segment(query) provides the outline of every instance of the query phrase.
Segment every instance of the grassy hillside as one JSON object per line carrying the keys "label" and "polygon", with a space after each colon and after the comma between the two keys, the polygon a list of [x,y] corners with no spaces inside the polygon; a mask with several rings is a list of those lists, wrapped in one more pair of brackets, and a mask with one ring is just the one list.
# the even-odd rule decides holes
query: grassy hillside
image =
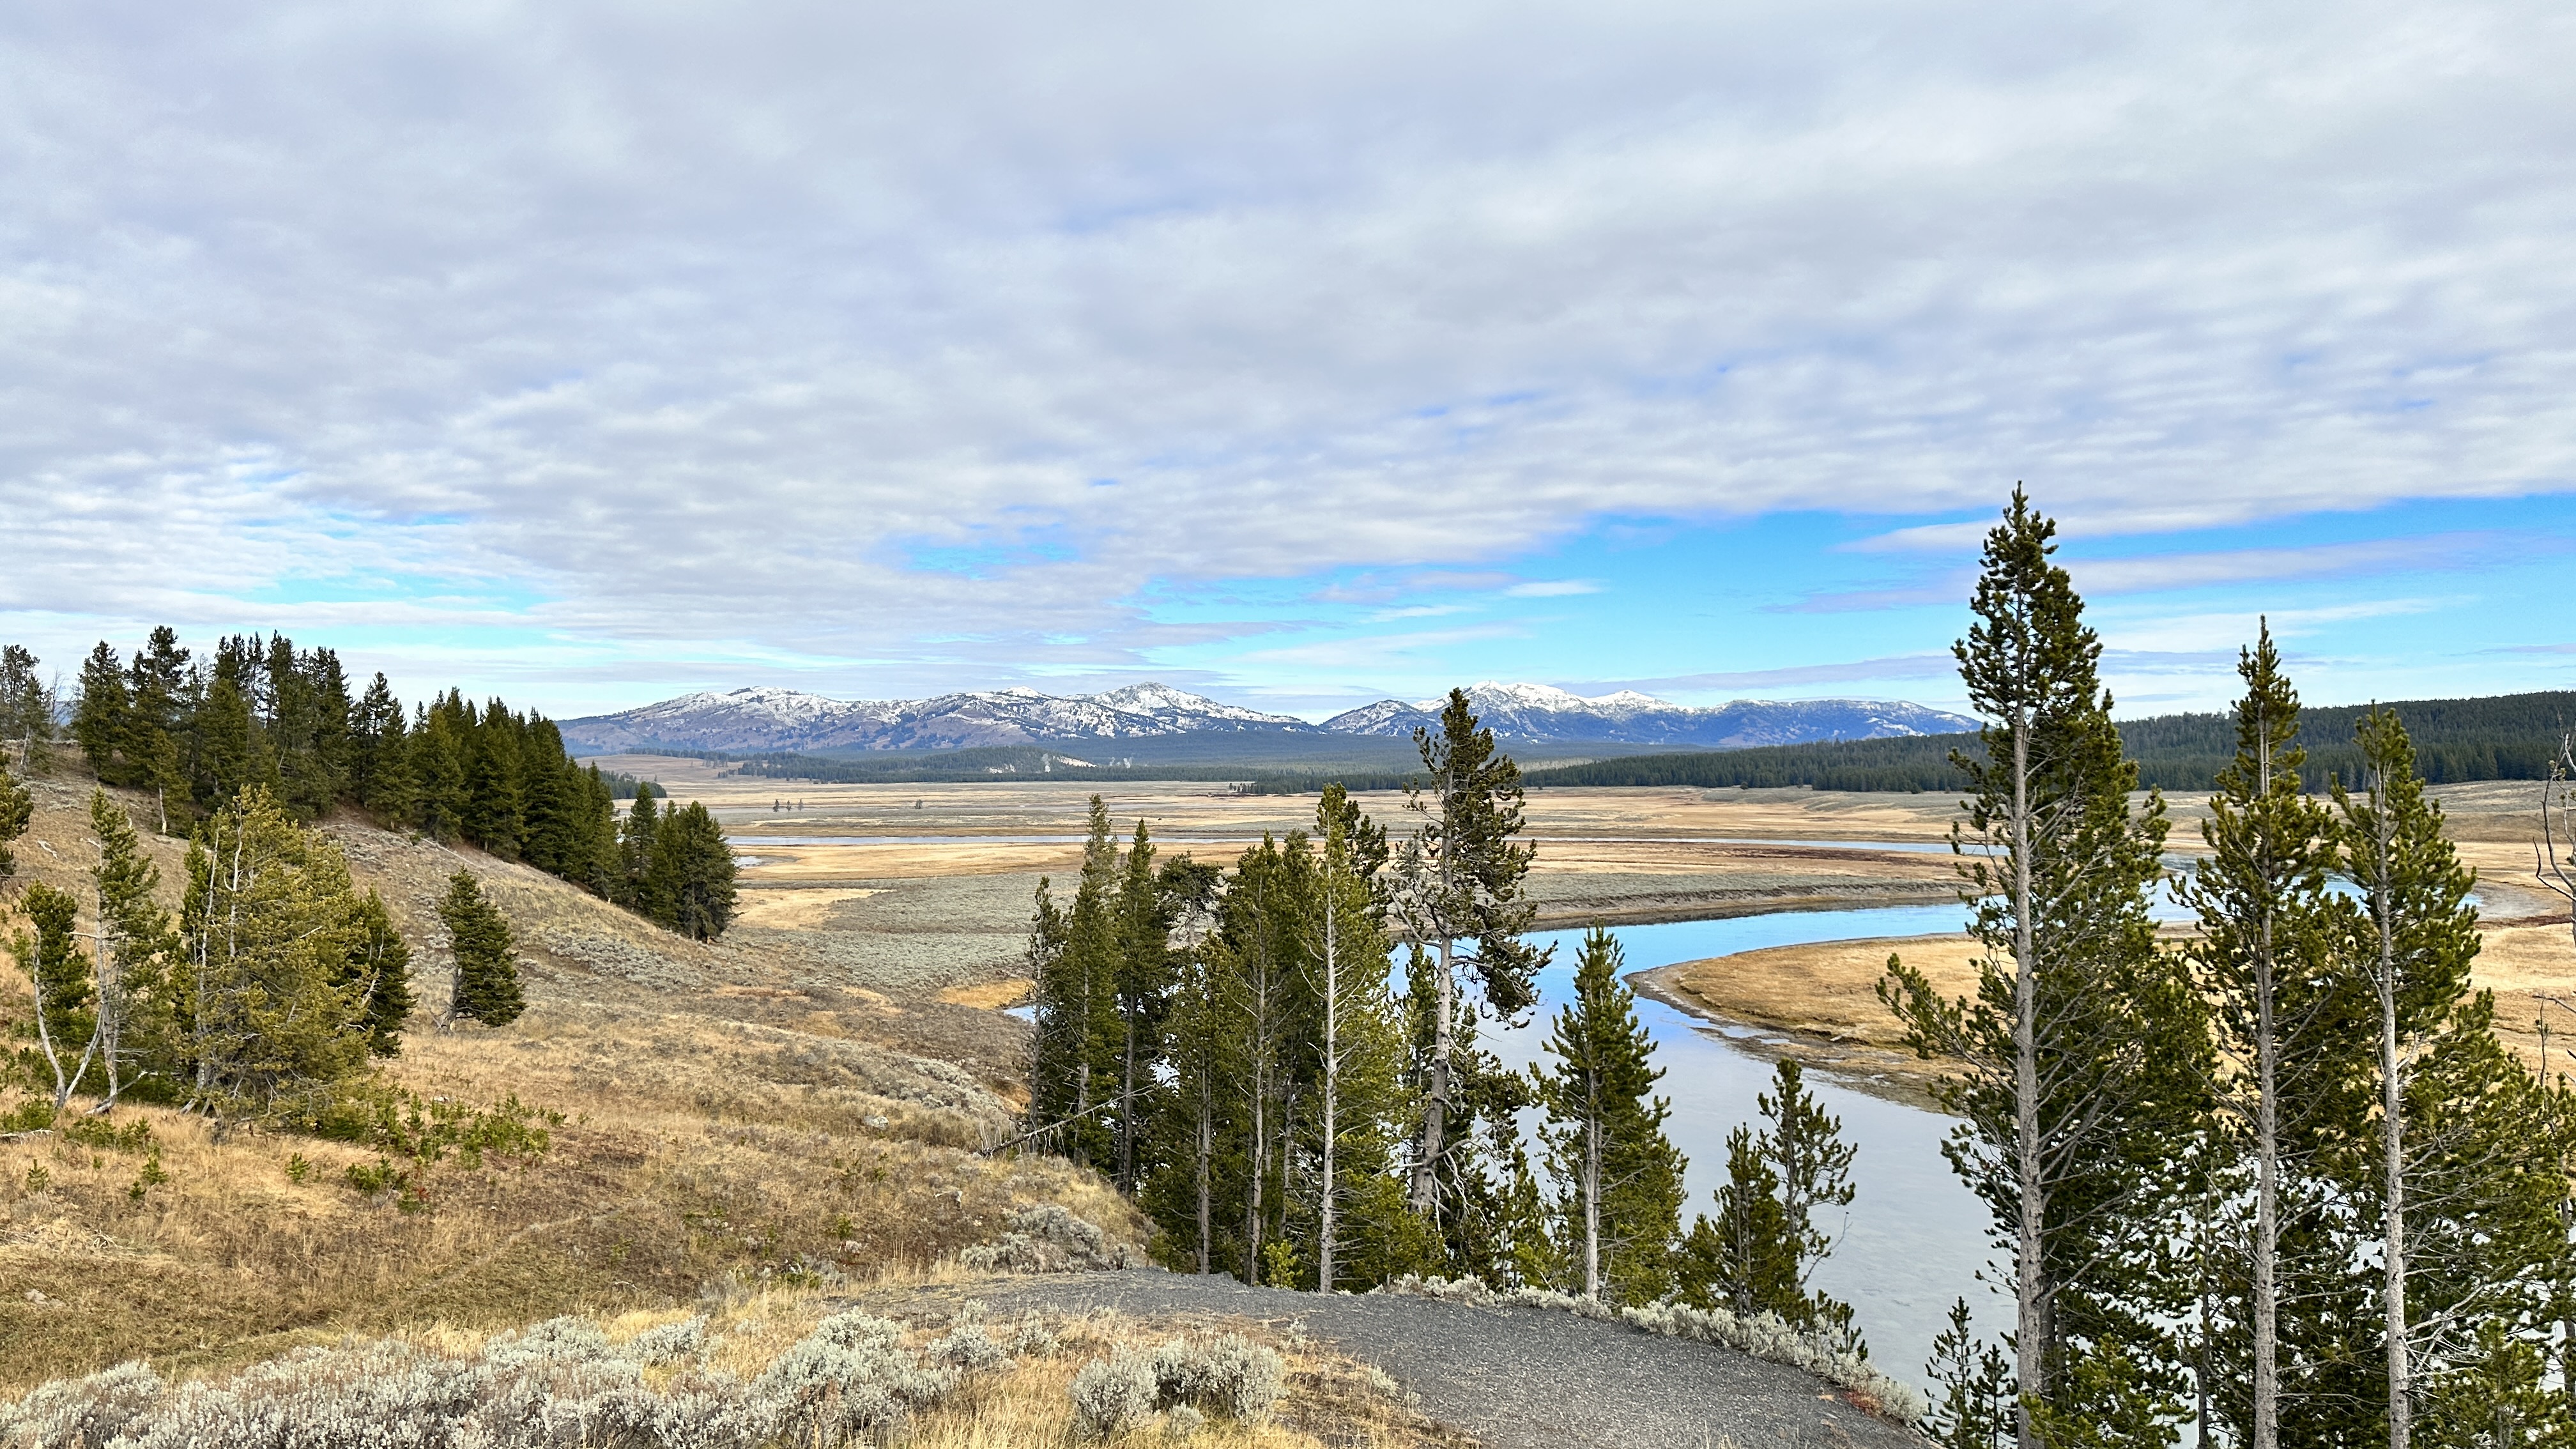
{"label": "grassy hillside", "polygon": [[[997,1237],[1012,1206],[1053,1200],[1131,1240],[1138,1222],[1095,1178],[1048,1160],[986,1160],[972,1151],[1010,1120],[1020,1025],[999,1013],[860,985],[789,931],[746,926],[711,946],[674,937],[540,872],[344,817],[329,822],[362,886],[379,889],[416,951],[416,988],[424,1004],[379,1087],[474,1112],[516,1096],[550,1137],[542,1153],[449,1154],[430,1162],[295,1135],[243,1133],[217,1144],[200,1119],[159,1107],[123,1107],[80,1141],[48,1133],[0,1137],[0,1390],[145,1354],[166,1373],[243,1362],[297,1344],[439,1324],[480,1331],[570,1312],[609,1314],[692,1303],[710,1281],[757,1285],[914,1273],[967,1245]],[[448,973],[434,903],[448,873],[473,871],[521,937],[529,1011],[509,1027],[436,1032],[425,1005],[444,1001]],[[18,850],[22,873],[67,888],[86,882],[88,780],[37,780],[38,819]],[[0,1030],[14,1035],[29,998],[26,979],[0,963]],[[182,843],[151,840],[167,894],[175,899]],[[23,925],[0,890],[0,939]],[[0,1113],[24,1100],[16,1082],[0,1089]]]}
{"label": "grassy hillside", "polygon": [[[1956,788],[1958,777],[1948,755],[1977,746],[1971,733],[1783,746],[1726,752],[1637,756],[1529,772],[1529,784],[1576,786],[1808,787],[1847,791],[1938,791]],[[2488,698],[2388,702],[2415,738],[2422,774],[2435,783],[2544,778],[2564,731],[2576,725],[2576,692],[2561,691]],[[2146,785],[2179,791],[2207,790],[2234,752],[2234,721],[2224,714],[2183,714],[2123,722],[2119,728]],[[2351,735],[2368,706],[2336,706],[2305,710],[2301,741],[2310,750],[2306,778],[2319,788],[2331,774],[2350,778],[2360,763]]]}

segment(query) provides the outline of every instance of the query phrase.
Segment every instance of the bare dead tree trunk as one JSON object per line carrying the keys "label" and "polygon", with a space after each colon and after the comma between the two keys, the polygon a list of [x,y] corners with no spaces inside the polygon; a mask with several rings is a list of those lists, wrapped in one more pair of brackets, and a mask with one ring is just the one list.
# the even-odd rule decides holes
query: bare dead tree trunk
{"label": "bare dead tree trunk", "polygon": [[2370,783],[2374,799],[2371,877],[2365,884],[2372,894],[2377,928],[2377,992],[2379,1005],[2383,1180],[2383,1303],[2390,1449],[2409,1449],[2411,1438],[2411,1349],[2407,1307],[2408,1251],[2405,1228],[2405,1068],[2397,1014],[2397,959],[2393,932],[2392,823],[2382,774],[2374,769]]}

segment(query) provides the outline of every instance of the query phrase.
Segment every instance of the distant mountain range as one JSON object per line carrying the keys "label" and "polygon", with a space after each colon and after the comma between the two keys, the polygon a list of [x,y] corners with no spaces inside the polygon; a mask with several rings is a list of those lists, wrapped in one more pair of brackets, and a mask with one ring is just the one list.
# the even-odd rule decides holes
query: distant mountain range
{"label": "distant mountain range", "polygon": [[[1485,682],[1468,690],[1480,720],[1499,735],[1527,741],[1667,744],[1732,749],[1781,744],[1950,733],[1977,728],[1975,720],[1910,703],[1844,699],[1779,702],[1739,701],[1712,707],[1682,706],[1629,690],[1590,699],[1544,685]],[[1435,725],[1441,700],[1407,704],[1390,698],[1325,720],[1322,729],[1345,734],[1409,736],[1417,726]]]}
{"label": "distant mountain range", "polygon": [[[1094,695],[1054,696],[1026,688],[955,693],[916,701],[846,701],[769,686],[696,693],[622,712],[565,721],[559,727],[568,747],[582,755],[674,748],[726,752],[826,752],[957,749],[1003,745],[1066,744],[1208,735],[1405,737],[1418,725],[1435,724],[1440,702],[1379,701],[1318,724],[1230,705],[1163,685],[1146,682]],[[1779,702],[1741,701],[1714,707],[1687,707],[1628,691],[1590,699],[1542,685],[1485,682],[1468,691],[1483,722],[1502,736],[1526,742],[1661,745],[1726,749],[1779,744],[1937,734],[1976,728],[1975,720],[1909,703],[1845,699]]]}

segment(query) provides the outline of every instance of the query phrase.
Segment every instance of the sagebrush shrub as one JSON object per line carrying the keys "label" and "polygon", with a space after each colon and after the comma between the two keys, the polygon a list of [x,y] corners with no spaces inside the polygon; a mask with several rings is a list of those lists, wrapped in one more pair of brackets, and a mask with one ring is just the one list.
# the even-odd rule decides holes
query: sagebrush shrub
{"label": "sagebrush shrub", "polygon": [[1013,1355],[979,1325],[969,1324],[952,1329],[948,1334],[925,1345],[922,1355],[930,1361],[969,1374],[985,1371],[1010,1362]]}
{"label": "sagebrush shrub", "polygon": [[591,1321],[561,1318],[495,1337],[473,1353],[450,1354],[394,1340],[299,1350],[242,1371],[226,1383],[167,1385],[139,1363],[41,1387],[16,1404],[0,1404],[0,1449],[475,1449],[755,1449],[778,1442],[833,1447],[890,1431],[952,1391],[959,1375],[945,1367],[925,1366],[900,1344],[900,1327],[859,1311],[828,1318],[749,1384],[723,1372],[684,1370],[657,1392],[642,1369],[688,1358],[705,1344],[704,1318],[666,1326],[615,1345]]}
{"label": "sagebrush shrub", "polygon": [[1079,1431],[1103,1439],[1160,1411],[1212,1413],[1247,1422],[1259,1420],[1273,1408],[1281,1389],[1286,1364],[1277,1352],[1228,1333],[1204,1345],[1174,1340],[1147,1354],[1120,1350],[1107,1360],[1094,1361],[1077,1374],[1071,1389]]}
{"label": "sagebrush shrub", "polygon": [[1151,1357],[1120,1348],[1110,1359],[1093,1361],[1078,1372],[1068,1390],[1076,1411],[1076,1431],[1085,1437],[1105,1439],[1152,1416],[1157,1406],[1157,1375]]}
{"label": "sagebrush shrub", "polygon": [[1099,1271],[1139,1266],[1145,1260],[1129,1245],[1110,1242],[1098,1226],[1051,1202],[1005,1214],[1006,1234],[993,1242],[969,1247],[959,1254],[959,1263],[970,1269],[1024,1274]]}

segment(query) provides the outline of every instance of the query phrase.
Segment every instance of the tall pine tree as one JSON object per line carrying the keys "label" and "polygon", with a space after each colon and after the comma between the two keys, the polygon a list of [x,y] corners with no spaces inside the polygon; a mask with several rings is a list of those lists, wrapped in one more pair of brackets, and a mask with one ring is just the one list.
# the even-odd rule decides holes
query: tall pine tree
{"label": "tall pine tree", "polygon": [[1560,1189],[1556,1207],[1561,1255],[1568,1266],[1568,1287],[1589,1298],[1625,1303],[1649,1303],[1669,1289],[1685,1162],[1663,1131],[1670,1104],[1650,1093],[1664,1072],[1651,1064],[1654,1043],[1635,1016],[1633,992],[1618,975],[1624,956],[1615,935],[1597,925],[1588,933],[1577,961],[1573,999],[1559,1011],[1546,1050],[1552,1062],[1534,1070],[1538,1101],[1547,1113],[1548,1166]]}
{"label": "tall pine tree", "polygon": [[1969,636],[1955,647],[1968,696],[1985,721],[1978,751],[1954,756],[1970,787],[1967,821],[1954,829],[1973,935],[1985,949],[1975,996],[1945,1000],[1921,973],[1894,960],[1880,990],[1919,1053],[1957,1063],[1937,1089],[1943,1106],[1966,1120],[1945,1149],[1954,1167],[1994,1212],[1998,1237],[2010,1246],[2019,1449],[2040,1449],[2046,1419],[2089,1414],[2094,1400],[2131,1398],[2141,1367],[2125,1346],[2158,1342],[2166,1320],[2152,1293],[2171,1280],[2161,1260],[2168,1160],[2197,1120],[2205,1045],[2191,991],[2156,948],[2146,891],[2159,877],[2164,824],[2160,797],[2133,811],[2134,763],[2125,760],[2097,669],[2101,647],[2065,570],[2052,562],[2055,527],[2018,491],[1986,540]]}
{"label": "tall pine tree", "polygon": [[1449,1150],[1450,1119],[1461,1104],[1455,1049],[1462,975],[1480,986],[1484,1005],[1499,1017],[1513,1018],[1536,1004],[1535,978],[1546,957],[1521,940],[1535,912],[1522,890],[1535,848],[1516,841],[1524,817],[1519,769],[1476,718],[1465,690],[1451,689],[1436,731],[1417,727],[1414,738],[1429,781],[1426,787],[1407,786],[1407,805],[1421,820],[1396,863],[1396,902],[1404,933],[1434,955],[1432,1034],[1421,1131],[1414,1153],[1411,1195],[1416,1210],[1436,1220],[1442,1213],[1439,1165]]}
{"label": "tall pine tree", "polygon": [[506,1025],[523,1014],[525,1005],[516,970],[515,940],[507,918],[487,899],[473,874],[460,870],[451,876],[449,890],[439,904],[439,914],[448,931],[454,968],[446,1021],[451,1025],[461,1017],[493,1026]]}

